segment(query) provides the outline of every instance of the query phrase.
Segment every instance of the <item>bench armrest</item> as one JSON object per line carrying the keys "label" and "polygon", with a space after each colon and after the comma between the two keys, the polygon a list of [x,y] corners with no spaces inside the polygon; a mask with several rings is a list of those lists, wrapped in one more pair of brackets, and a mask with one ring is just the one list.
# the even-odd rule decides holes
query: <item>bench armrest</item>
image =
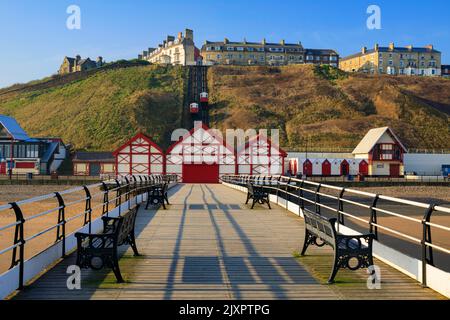
{"label": "bench armrest", "polygon": [[103,225],[103,233],[114,233],[118,225],[121,218],[119,217],[102,217]]}

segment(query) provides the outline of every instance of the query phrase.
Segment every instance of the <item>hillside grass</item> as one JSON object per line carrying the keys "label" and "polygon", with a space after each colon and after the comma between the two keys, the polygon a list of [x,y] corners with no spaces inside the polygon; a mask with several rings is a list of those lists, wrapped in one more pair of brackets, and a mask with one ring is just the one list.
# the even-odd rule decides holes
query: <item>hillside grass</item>
{"label": "hillside grass", "polygon": [[434,78],[374,76],[352,75],[327,66],[297,65],[281,67],[253,67],[219,66],[210,68],[208,77],[211,106],[211,121],[213,126],[224,130],[228,128],[256,129],[263,128],[277,128],[281,130],[281,143],[286,149],[295,150],[303,148],[308,144],[310,148],[354,148],[370,128],[384,126],[391,126],[406,145],[413,148],[429,148],[450,149],[449,115],[450,111],[450,83],[447,79]]}
{"label": "hillside grass", "polygon": [[[306,147],[326,149],[354,148],[369,129],[382,126],[390,126],[408,147],[424,149],[450,149],[450,81],[440,78],[374,76],[349,74],[328,66],[297,65],[283,67],[239,66],[215,66],[208,69],[208,81],[210,99],[211,127],[222,129],[280,129],[281,145],[288,150],[298,150]],[[138,132],[144,132],[165,149],[171,144],[170,137],[173,130],[180,127],[182,121],[183,97],[186,90],[186,69],[182,67],[161,66],[151,65],[104,70],[76,78],[41,86],[34,91],[32,87],[6,94],[0,94],[0,113],[15,117],[27,132],[34,137],[60,136],[65,143],[71,143],[75,149],[93,151],[112,151]]]}
{"label": "hillside grass", "polygon": [[31,136],[38,137],[51,136],[60,137],[67,143],[72,143],[74,148],[82,150],[112,151],[138,132],[142,132],[151,136],[155,142],[164,146],[168,145],[171,131],[179,126],[182,108],[185,71],[182,67],[142,66],[116,69],[97,73],[87,78],[65,85],[29,92],[24,92],[5,98],[0,97],[0,113],[15,117],[23,127]]}

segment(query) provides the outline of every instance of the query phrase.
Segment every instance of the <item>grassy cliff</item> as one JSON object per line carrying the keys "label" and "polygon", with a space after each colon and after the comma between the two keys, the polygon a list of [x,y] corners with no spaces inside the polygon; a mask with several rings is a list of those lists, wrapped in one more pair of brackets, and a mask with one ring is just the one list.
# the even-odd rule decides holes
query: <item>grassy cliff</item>
{"label": "grassy cliff", "polygon": [[112,151],[137,132],[141,131],[153,137],[156,142],[164,146],[168,144],[172,130],[179,127],[183,101],[184,75],[185,70],[180,67],[139,66],[120,69],[108,70],[96,73],[86,78],[61,85],[54,85],[34,91],[22,90],[12,94],[0,95],[0,113],[14,116],[29,134],[36,137],[51,136],[61,137],[67,143],[72,143],[76,149]]}
{"label": "grassy cliff", "polygon": [[450,81],[442,78],[399,77],[352,75],[325,66],[299,65],[282,67],[238,67],[220,66],[211,68],[208,77],[212,110],[212,126],[220,128],[277,128],[281,130],[282,145],[291,150],[297,150],[305,147],[308,141],[309,147],[333,148],[353,148],[369,129],[378,126],[391,126],[408,147],[415,148],[443,148],[450,149],[449,117],[450,113]]}

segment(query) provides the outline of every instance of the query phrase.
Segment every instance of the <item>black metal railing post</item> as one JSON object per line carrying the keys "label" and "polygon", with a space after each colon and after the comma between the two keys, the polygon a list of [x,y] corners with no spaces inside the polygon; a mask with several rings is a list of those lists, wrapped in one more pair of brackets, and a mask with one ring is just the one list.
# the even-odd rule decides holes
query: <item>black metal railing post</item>
{"label": "black metal railing post", "polygon": [[286,185],[285,191],[286,197],[286,208],[288,211],[288,204],[290,200],[290,195],[289,193],[290,189],[289,191],[291,179],[289,176],[288,181]]}
{"label": "black metal railing post", "polygon": [[[344,214],[341,213],[344,211],[344,201],[342,200],[345,192],[347,190],[344,188],[342,188],[338,196],[338,229],[339,227],[339,225],[344,225]],[[337,230],[339,231],[339,229]]]}
{"label": "black metal railing post", "polygon": [[[12,260],[11,264],[10,269],[19,264],[19,283],[18,290],[22,290],[24,286],[24,255],[25,245],[24,230],[24,226],[25,220],[21,209],[16,202],[12,202],[14,203],[10,203],[11,207],[15,214],[16,218],[16,223],[14,237],[14,244],[19,246],[13,248],[12,256]],[[17,258],[17,249],[19,249],[19,258]]]}
{"label": "black metal railing post", "polygon": [[129,202],[130,198],[130,182],[128,178],[126,177],[124,178],[126,182],[125,191],[125,202],[128,202],[128,208],[129,210],[131,209],[130,200]]}
{"label": "black metal railing post", "polygon": [[299,204],[302,211],[303,212],[305,208],[304,205],[304,195],[303,191],[304,185],[304,180],[301,180],[299,191],[300,204],[299,202]]}
{"label": "black metal railing post", "polygon": [[379,198],[379,197],[378,193],[374,198],[372,204],[370,208],[371,212],[370,220],[369,225],[370,225],[369,232],[374,234],[375,238],[375,240],[378,240],[378,236],[377,217],[377,211],[376,209]]}
{"label": "black metal railing post", "polygon": [[102,182],[102,184],[104,191],[103,200],[102,215],[106,215],[108,218],[109,212],[109,190],[107,184],[104,182]]}
{"label": "black metal railing post", "polygon": [[422,286],[427,288],[427,264],[434,265],[433,252],[432,247],[426,243],[432,243],[431,231],[431,227],[429,224],[433,212],[435,207],[432,203],[427,209],[422,220],[423,235],[421,243],[422,251]]}
{"label": "black metal railing post", "polygon": [[65,204],[64,200],[59,192],[55,192],[55,197],[57,198],[59,207],[58,212],[58,219],[57,234],[55,243],[56,242],[61,241],[62,243],[62,258],[64,258],[66,254],[66,230],[65,225],[66,227],[65,210]]}
{"label": "black metal railing post", "polygon": [[122,199],[121,185],[118,179],[115,179],[116,185],[116,193],[115,206],[116,208],[119,207],[119,217],[121,213],[121,197]]}
{"label": "black metal railing post", "polygon": [[88,229],[90,234],[92,232],[91,229],[92,214],[91,199],[91,194],[87,186],[83,186],[86,196],[85,203],[84,226],[88,224],[89,224],[89,228]]}
{"label": "black metal railing post", "polygon": [[143,186],[143,179],[141,175],[137,176],[139,177],[139,184],[138,195],[141,195],[141,202],[143,202],[143,194],[142,190],[144,189]]}
{"label": "black metal railing post", "polygon": [[321,213],[321,206],[319,205],[321,200],[319,193],[322,186],[323,185],[319,183],[316,189],[315,194],[315,212],[320,215]]}

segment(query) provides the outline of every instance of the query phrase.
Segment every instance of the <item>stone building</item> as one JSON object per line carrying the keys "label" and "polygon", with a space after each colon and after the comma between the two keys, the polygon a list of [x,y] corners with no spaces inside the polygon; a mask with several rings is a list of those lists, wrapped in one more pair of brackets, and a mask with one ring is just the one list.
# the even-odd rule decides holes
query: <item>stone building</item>
{"label": "stone building", "polygon": [[441,52],[434,49],[433,45],[429,45],[424,47],[415,47],[411,46],[403,47],[395,47],[394,43],[390,43],[388,47],[380,47],[377,43],[372,50],[363,46],[361,52],[355,54],[341,59],[339,66],[342,70],[349,72],[360,72],[372,74],[407,75],[433,76],[437,76],[441,75]]}
{"label": "stone building", "polygon": [[97,61],[93,61],[89,58],[83,59],[82,60],[80,55],[77,55],[75,58],[65,57],[61,66],[59,70],[59,74],[65,74],[89,70],[93,69],[98,68],[104,65],[103,59],[101,56],[97,58]]}
{"label": "stone building", "polygon": [[231,42],[226,38],[221,42],[216,42],[206,41],[201,50],[201,54],[203,58],[203,64],[208,65],[277,65],[300,64],[308,63],[315,64],[327,64],[338,68],[339,60],[339,56],[336,51],[327,49],[307,49],[303,47],[301,43],[293,44],[287,43],[283,40],[278,43],[268,43],[265,38],[260,42],[248,42],[245,40],[242,42]]}
{"label": "stone building", "polygon": [[169,36],[156,48],[148,48],[148,50],[143,51],[138,57],[139,59],[148,61],[151,63],[158,64],[187,65],[196,65],[200,58],[200,51],[195,47],[194,40],[194,34],[192,30],[186,28],[184,36],[180,31],[177,37]]}

